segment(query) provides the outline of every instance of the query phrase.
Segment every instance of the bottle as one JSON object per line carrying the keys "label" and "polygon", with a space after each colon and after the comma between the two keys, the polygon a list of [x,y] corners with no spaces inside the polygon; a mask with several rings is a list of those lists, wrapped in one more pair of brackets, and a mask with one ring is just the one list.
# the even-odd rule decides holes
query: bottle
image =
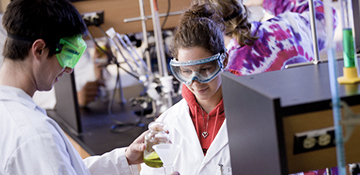
{"label": "bottle", "polygon": [[343,57],[344,63],[344,67],[349,68],[356,67],[356,52],[355,48],[356,48],[354,40],[353,31],[353,20],[352,1],[350,0],[341,0],[341,4],[343,27],[343,53],[344,59]]}
{"label": "bottle", "polygon": [[165,124],[160,122],[151,122],[148,127],[149,129],[149,133],[145,136],[145,140],[146,148],[144,151],[144,163],[148,166],[155,168],[163,167],[163,163],[160,159],[158,155],[152,147],[154,145],[159,144],[170,143],[170,142],[167,130],[164,128]]}

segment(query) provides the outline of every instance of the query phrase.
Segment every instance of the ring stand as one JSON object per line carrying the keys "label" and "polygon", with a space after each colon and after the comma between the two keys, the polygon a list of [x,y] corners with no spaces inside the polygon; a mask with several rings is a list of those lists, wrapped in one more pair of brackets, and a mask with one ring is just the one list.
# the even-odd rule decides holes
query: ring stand
{"label": "ring stand", "polygon": [[360,82],[360,78],[359,78],[357,73],[357,69],[356,67],[352,67],[348,68],[349,67],[343,67],[343,72],[344,76],[340,77],[338,77],[338,83],[343,84],[352,84]]}

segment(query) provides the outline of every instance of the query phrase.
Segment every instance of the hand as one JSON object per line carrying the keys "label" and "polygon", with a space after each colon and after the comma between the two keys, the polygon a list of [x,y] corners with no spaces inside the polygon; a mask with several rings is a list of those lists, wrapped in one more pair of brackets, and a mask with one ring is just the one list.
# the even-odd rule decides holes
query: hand
{"label": "hand", "polygon": [[246,1],[243,5],[248,6],[246,7],[253,6],[262,6],[264,1],[265,0],[250,0]]}
{"label": "hand", "polygon": [[104,82],[103,84],[100,80],[96,80],[98,81],[87,82],[82,89],[78,92],[77,91],[78,102],[79,106],[85,106],[89,103],[97,99],[98,96],[100,91],[100,86],[104,86]]}
{"label": "hand", "polygon": [[[129,165],[134,164],[138,164],[143,162],[143,152],[147,146],[144,144],[145,136],[149,131],[145,131],[145,132],[141,134],[138,138],[135,139],[132,143],[125,151],[125,155],[129,164]],[[176,175],[175,173],[174,175]]]}
{"label": "hand", "polygon": [[171,174],[172,175],[180,175],[180,173],[176,171]]}

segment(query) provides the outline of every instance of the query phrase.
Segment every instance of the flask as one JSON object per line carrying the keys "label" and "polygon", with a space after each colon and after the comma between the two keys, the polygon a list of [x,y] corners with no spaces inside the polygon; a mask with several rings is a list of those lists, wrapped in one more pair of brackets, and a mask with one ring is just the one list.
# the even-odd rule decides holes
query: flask
{"label": "flask", "polygon": [[145,140],[146,148],[144,151],[144,163],[148,166],[155,168],[163,167],[163,163],[160,159],[158,155],[152,147],[154,145],[160,144],[171,143],[170,142],[167,130],[164,128],[165,124],[163,123],[154,121],[150,123],[148,127],[149,129],[149,133],[145,136]]}

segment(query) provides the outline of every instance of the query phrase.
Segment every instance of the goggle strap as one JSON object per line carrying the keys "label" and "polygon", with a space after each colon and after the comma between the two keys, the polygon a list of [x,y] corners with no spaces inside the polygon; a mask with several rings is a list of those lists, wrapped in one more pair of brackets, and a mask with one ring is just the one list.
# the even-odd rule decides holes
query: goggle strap
{"label": "goggle strap", "polygon": [[57,43],[56,45],[55,54],[57,54],[61,53],[61,52],[63,48],[63,44]]}
{"label": "goggle strap", "polygon": [[171,60],[170,65],[175,66],[182,66],[195,65],[207,63],[215,60],[218,59],[218,58],[220,54],[220,53],[217,54],[207,58],[205,58],[201,60],[193,61],[183,62],[179,62],[175,60],[175,58]]}
{"label": "goggle strap", "polygon": [[22,36],[9,33],[7,33],[7,36],[10,38],[17,40],[25,41],[29,42],[33,42],[37,39],[32,39]]}

